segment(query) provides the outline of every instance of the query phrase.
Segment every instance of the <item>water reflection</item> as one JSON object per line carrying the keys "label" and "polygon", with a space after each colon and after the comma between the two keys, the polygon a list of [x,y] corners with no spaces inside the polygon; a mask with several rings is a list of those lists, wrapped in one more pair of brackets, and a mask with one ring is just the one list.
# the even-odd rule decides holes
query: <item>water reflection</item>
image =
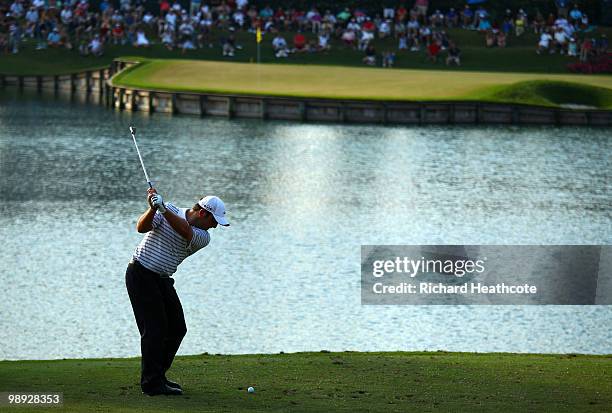
{"label": "water reflection", "polygon": [[140,238],[133,225],[143,209],[146,184],[127,129],[130,124],[137,126],[139,143],[149,173],[167,199],[188,207],[204,193],[217,193],[225,199],[233,225],[227,230],[215,230],[208,250],[187,260],[176,275],[176,286],[184,305],[189,331],[180,353],[210,352],[237,353],[317,350],[409,350],[438,349],[474,351],[568,352],[611,353],[610,307],[361,307],[359,286],[360,244],[607,244],[611,242],[611,143],[604,129],[533,127],[394,127],[309,124],[117,113],[98,106],[2,95],[0,103],[0,231],[3,290],[0,305],[0,358],[36,358],[126,356],[139,354],[138,337],[123,280],[124,268]]}

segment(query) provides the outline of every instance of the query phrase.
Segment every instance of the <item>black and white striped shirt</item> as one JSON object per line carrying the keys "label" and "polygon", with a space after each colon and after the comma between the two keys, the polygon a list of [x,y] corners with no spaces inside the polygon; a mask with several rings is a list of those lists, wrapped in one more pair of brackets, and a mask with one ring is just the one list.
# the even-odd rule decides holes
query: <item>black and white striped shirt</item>
{"label": "black and white striped shirt", "polygon": [[[152,271],[157,273],[170,275],[176,272],[178,266],[184,259],[198,250],[208,245],[210,241],[210,234],[205,230],[192,226],[193,236],[190,244],[175,231],[161,213],[156,212],[153,219],[152,225],[153,229],[146,234],[134,252],[133,258],[139,261],[143,266]],[[185,220],[187,208],[178,208],[174,205],[170,203],[165,203],[166,208]]]}

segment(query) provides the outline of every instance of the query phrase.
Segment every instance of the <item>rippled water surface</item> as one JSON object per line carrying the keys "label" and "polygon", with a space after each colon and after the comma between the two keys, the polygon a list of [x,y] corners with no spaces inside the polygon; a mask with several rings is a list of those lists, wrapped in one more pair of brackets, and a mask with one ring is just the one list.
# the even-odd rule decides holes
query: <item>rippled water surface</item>
{"label": "rippled water surface", "polygon": [[360,244],[611,244],[612,169],[610,132],[604,129],[537,127],[397,127],[291,123],[118,113],[96,106],[4,94],[0,98],[0,282],[0,359],[129,356],[139,355],[139,337],[124,283],[125,267],[141,237],[135,230],[136,219],[146,208],[146,185],[127,127],[132,123],[137,127],[140,148],[150,174],[165,199],[188,208],[203,194],[216,194],[225,199],[232,227],[213,229],[211,245],[184,262],[175,275],[189,330],[179,353],[259,353],[316,350],[424,350],[612,353],[612,306],[456,306],[360,306]]}

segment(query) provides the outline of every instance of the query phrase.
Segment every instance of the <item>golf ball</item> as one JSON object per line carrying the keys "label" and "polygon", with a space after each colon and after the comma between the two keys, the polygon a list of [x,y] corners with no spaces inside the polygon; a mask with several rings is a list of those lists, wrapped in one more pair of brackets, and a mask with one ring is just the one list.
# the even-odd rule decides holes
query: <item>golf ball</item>
{"label": "golf ball", "polygon": [[248,387],[248,390],[247,388],[248,393],[254,393],[255,391],[254,387]]}

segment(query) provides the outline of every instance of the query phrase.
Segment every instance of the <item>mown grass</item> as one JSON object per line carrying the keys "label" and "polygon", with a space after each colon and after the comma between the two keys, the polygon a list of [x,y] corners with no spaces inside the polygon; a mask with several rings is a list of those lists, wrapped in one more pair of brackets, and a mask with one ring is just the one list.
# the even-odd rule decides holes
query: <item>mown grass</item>
{"label": "mown grass", "polygon": [[213,62],[177,60],[143,60],[141,64],[122,72],[113,79],[114,85],[159,90],[283,96],[288,97],[308,97],[338,99],[360,99],[406,101],[429,100],[471,100],[553,106],[568,103],[581,104],[605,109],[611,107],[612,85],[612,76],[598,77],[583,75],[553,75],[510,73],[501,76],[497,73],[488,72],[468,72],[456,73],[445,71],[405,70],[392,70],[329,66],[310,66]]}
{"label": "mown grass", "polygon": [[590,85],[558,81],[526,81],[508,86],[492,88],[479,94],[474,94],[471,98],[482,100],[509,103],[514,103],[556,107],[564,105],[579,105],[587,107],[591,107],[607,109],[612,109],[612,89],[599,87]]}
{"label": "mown grass", "polygon": [[[348,412],[365,411],[388,412],[423,412],[427,411],[456,412],[602,412],[612,407],[612,356],[435,353],[335,353],[322,352],[270,355],[207,355],[178,357],[168,375],[182,383],[185,390],[183,397],[143,396],[138,385],[140,359],[114,359],[0,362],[0,391],[39,392],[64,392],[64,404],[61,410],[68,412],[236,412],[243,411]],[[39,412],[41,407],[11,409],[17,412]],[[251,395],[245,390],[253,385],[257,391]]]}
{"label": "mown grass", "polygon": [[[81,57],[76,51],[58,50],[35,50],[35,42],[29,41],[23,44],[20,53],[0,56],[0,73],[30,75],[61,74],[108,66],[113,59],[121,56],[137,54],[147,58],[170,59],[186,59],[247,62],[255,61],[257,54],[254,34],[243,32],[237,32],[237,42],[243,46],[243,50],[237,51],[235,58],[223,57],[219,43],[221,32],[212,34],[210,42],[213,46],[181,54],[180,50],[168,51],[159,44],[147,49],[136,49],[131,46],[108,46],[103,57]],[[473,31],[450,29],[451,37],[457,41],[462,51],[463,63],[462,67],[453,67],[452,71],[516,72],[525,73],[567,73],[566,64],[577,59],[558,55],[537,55],[534,50],[538,40],[532,32],[520,38],[509,37],[508,49],[485,49],[483,35]],[[338,40],[332,41],[332,51],[328,53],[296,54],[285,60],[275,59],[271,46],[272,36],[266,35],[261,45],[261,62],[284,64],[349,66],[363,67],[361,60],[364,53],[344,47]],[[403,52],[398,53],[396,67],[429,70],[445,70],[446,66],[442,62],[434,63],[426,61],[424,52]],[[397,50],[397,41],[393,39],[375,40],[375,46],[380,54],[383,50]],[[612,37],[612,28],[600,28],[588,36],[595,36],[603,32]],[[289,43],[295,33],[284,33]],[[315,38],[311,33],[306,37]]]}

